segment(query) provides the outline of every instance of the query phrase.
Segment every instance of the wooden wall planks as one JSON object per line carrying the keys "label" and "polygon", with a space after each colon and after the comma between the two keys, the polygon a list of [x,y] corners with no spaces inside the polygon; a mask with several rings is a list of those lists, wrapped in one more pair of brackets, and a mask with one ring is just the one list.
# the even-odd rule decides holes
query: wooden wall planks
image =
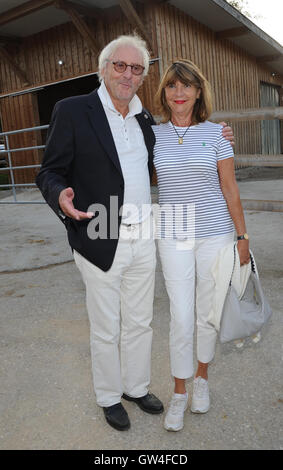
{"label": "wooden wall planks", "polygon": [[[155,58],[161,58],[150,66],[149,74],[138,93],[143,103],[154,114],[158,113],[154,103],[154,97],[160,78],[160,72],[177,57],[186,57],[195,62],[203,71],[211,83],[214,93],[214,110],[222,110],[259,107],[259,81],[282,85],[282,78],[272,78],[269,70],[256,62],[254,58],[227,40],[218,40],[213,32],[170,4],[149,2],[145,4],[136,3],[137,10],[147,28],[151,32]],[[20,45],[11,44],[6,48],[14,59],[26,73],[32,86],[39,86],[97,71],[97,58],[94,52],[90,49],[73,24],[69,22],[29,37],[24,38]],[[0,98],[0,108],[3,131],[39,125],[36,92],[23,95]],[[119,35],[134,32],[120,8],[114,7],[108,10],[103,20],[86,19],[87,24],[100,48]],[[261,141],[260,122],[251,121],[233,124],[236,141],[236,154],[258,154],[261,150]],[[0,61],[0,82],[2,94],[23,89],[23,84],[8,63]],[[40,136],[27,135],[13,138],[13,144],[24,146],[40,140]],[[31,163],[27,151],[13,156],[14,162]],[[34,171],[27,171],[22,172],[24,182],[30,182],[30,175],[34,176]],[[40,153],[35,151],[32,160],[37,161]],[[58,63],[59,59],[64,60],[62,67]]]}
{"label": "wooden wall planks", "polygon": [[[156,17],[156,35],[158,43],[159,55],[162,59],[162,71],[166,68],[176,56],[182,56],[191,60],[199,66],[212,85],[214,97],[214,110],[223,110],[259,107],[259,84],[262,79],[275,84],[276,80],[272,79],[270,71],[256,63],[256,59],[245,52],[232,43],[226,40],[218,40],[213,32],[206,27],[169,4],[163,4],[158,10]],[[233,123],[233,127],[236,138],[236,153],[261,153],[260,122],[249,122],[244,123]]]}

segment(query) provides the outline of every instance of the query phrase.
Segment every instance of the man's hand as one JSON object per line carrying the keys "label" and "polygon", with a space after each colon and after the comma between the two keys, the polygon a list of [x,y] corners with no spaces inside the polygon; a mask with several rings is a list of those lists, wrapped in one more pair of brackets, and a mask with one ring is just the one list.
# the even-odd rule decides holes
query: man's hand
{"label": "man's hand", "polygon": [[223,126],[222,134],[225,139],[230,141],[231,145],[234,146],[235,144],[234,136],[233,131],[231,127],[226,124],[228,123],[222,122],[219,124]]}
{"label": "man's hand", "polygon": [[64,214],[69,217],[79,221],[87,218],[91,218],[95,215],[91,212],[83,212],[76,209],[75,208],[73,204],[74,193],[73,189],[70,187],[61,191],[59,198],[59,205]]}

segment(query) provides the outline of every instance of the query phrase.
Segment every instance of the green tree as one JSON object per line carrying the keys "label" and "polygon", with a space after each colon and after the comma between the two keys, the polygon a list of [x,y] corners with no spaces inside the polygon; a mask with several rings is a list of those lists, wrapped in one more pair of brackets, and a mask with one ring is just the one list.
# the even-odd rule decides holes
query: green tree
{"label": "green tree", "polygon": [[234,7],[240,11],[240,12],[246,16],[251,19],[252,18],[256,16],[254,15],[252,15],[248,9],[249,9],[249,5],[247,0],[225,0],[229,3]]}

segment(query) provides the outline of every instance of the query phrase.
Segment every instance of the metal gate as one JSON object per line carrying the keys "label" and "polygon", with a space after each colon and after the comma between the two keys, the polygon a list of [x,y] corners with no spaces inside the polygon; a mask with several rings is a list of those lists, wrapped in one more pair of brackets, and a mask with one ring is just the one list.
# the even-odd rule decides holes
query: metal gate
{"label": "metal gate", "polygon": [[[266,155],[277,154],[281,154],[280,122],[277,118],[273,120],[267,120],[261,121],[262,147],[262,154]],[[262,82],[260,85],[260,107],[280,106],[280,97],[278,87]]]}
{"label": "metal gate", "polygon": [[4,137],[4,142],[5,149],[0,150],[0,161],[2,156],[7,155],[7,162],[8,166],[0,167],[0,172],[9,172],[10,178],[10,184],[0,184],[0,188],[12,188],[13,201],[1,201],[0,199],[0,204],[45,204],[45,201],[19,201],[17,198],[17,194],[16,189],[22,187],[36,187],[36,183],[29,183],[15,184],[14,171],[15,170],[40,167],[40,164],[20,166],[13,166],[12,161],[11,154],[14,152],[24,151],[38,149],[44,149],[45,145],[36,146],[21,148],[16,148],[10,149],[9,140],[9,136],[21,133],[34,131],[38,131],[49,128],[49,125],[40,126],[12,131],[4,132],[0,133],[0,138]]}

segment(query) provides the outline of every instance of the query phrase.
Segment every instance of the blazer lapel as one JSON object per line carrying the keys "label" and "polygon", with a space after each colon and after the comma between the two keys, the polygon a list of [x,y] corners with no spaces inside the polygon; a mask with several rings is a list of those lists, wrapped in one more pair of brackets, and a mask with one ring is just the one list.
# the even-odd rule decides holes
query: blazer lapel
{"label": "blazer lapel", "polygon": [[155,124],[155,123],[152,117],[148,114],[144,108],[143,107],[142,113],[135,115],[136,118],[142,130],[144,137],[145,142],[148,152],[148,166],[150,177],[151,180],[153,173],[153,150],[155,143],[155,135],[152,129],[151,125]]}
{"label": "blazer lapel", "polygon": [[112,134],[103,106],[96,90],[94,92],[90,93],[89,97],[87,113],[90,120],[92,126],[97,136],[108,155],[122,176],[122,171],[118,155]]}

